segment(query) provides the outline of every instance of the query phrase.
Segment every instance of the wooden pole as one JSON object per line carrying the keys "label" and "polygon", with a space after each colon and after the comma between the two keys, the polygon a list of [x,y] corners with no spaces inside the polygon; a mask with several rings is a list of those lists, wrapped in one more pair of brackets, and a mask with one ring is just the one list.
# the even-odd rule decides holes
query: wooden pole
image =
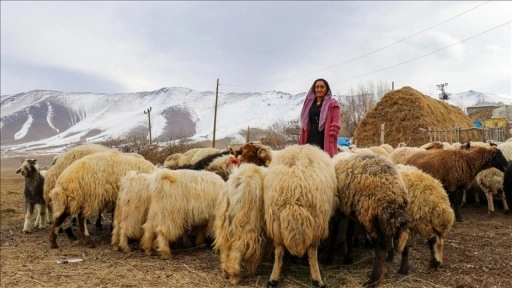
{"label": "wooden pole", "polygon": [[383,144],[385,143],[384,135],[385,129],[385,123],[383,123],[381,124],[380,137],[380,143]]}
{"label": "wooden pole", "polygon": [[216,91],[215,102],[214,119],[213,136],[213,142],[212,147],[215,148],[216,134],[216,124],[217,114],[218,96],[219,80],[217,77]]}
{"label": "wooden pole", "polygon": [[149,123],[149,143],[151,146],[152,142],[151,123],[151,119],[150,114],[152,109],[151,107],[143,112],[145,113],[143,114],[147,114],[148,115]]}

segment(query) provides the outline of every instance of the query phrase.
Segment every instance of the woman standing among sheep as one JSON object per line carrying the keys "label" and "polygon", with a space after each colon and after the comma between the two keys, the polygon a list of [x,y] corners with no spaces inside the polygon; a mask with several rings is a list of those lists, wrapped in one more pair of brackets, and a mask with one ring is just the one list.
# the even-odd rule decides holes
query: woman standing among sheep
{"label": "woman standing among sheep", "polygon": [[339,102],[333,98],[330,87],[327,81],[323,79],[316,79],[306,96],[301,113],[300,119],[301,127],[299,138],[299,145],[309,144],[316,145],[322,149],[332,157],[337,153],[337,139],[340,128],[339,120],[341,115]]}

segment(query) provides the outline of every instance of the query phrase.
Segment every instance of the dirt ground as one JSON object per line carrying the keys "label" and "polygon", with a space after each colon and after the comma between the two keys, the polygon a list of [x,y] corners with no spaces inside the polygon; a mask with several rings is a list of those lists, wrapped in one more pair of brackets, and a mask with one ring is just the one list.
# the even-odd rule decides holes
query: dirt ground
{"label": "dirt ground", "polygon": [[[221,287],[231,286],[222,276],[220,270],[219,256],[206,246],[187,249],[177,246],[171,247],[173,254],[171,260],[164,261],[157,256],[146,256],[137,247],[137,242],[132,244],[133,251],[127,254],[111,250],[110,243],[110,215],[106,215],[105,231],[96,233],[93,224],[89,229],[97,245],[95,249],[83,247],[80,241],[70,241],[61,233],[57,240],[59,248],[51,250],[48,238],[49,228],[41,230],[35,229],[30,235],[22,232],[24,219],[23,178],[14,172],[23,157],[2,159],[1,180],[0,231],[1,287]],[[455,224],[445,242],[445,260],[444,267],[435,272],[428,268],[429,252],[425,239],[416,239],[410,252],[411,272],[406,276],[397,274],[400,256],[395,257],[394,263],[388,263],[386,277],[380,287],[512,287],[512,215],[505,215],[499,206],[495,215],[491,217],[487,214],[487,207],[483,205],[477,208],[470,206],[461,209],[465,222]],[[328,266],[321,265],[321,274],[328,287],[361,287],[371,271],[373,252],[367,248],[360,247],[355,250],[353,265],[341,265],[341,256],[335,257],[335,264]],[[308,263],[287,261],[283,264],[282,277],[279,287],[311,287]],[[272,270],[273,259],[268,255],[261,264],[256,275],[251,277],[243,270],[240,287],[265,287]],[[77,263],[57,264],[55,260],[77,258],[84,260]],[[41,166],[49,165],[51,157],[38,157]],[[75,234],[79,237],[78,227],[73,227]]]}

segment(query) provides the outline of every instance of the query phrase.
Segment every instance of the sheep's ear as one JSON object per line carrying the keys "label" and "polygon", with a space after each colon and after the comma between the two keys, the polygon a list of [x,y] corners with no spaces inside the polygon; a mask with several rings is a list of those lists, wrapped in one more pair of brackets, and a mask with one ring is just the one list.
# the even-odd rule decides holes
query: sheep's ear
{"label": "sheep's ear", "polygon": [[471,147],[470,142],[468,142],[464,144],[461,146],[461,149],[469,150]]}
{"label": "sheep's ear", "polygon": [[21,168],[18,168],[15,173],[18,174],[21,172]]}

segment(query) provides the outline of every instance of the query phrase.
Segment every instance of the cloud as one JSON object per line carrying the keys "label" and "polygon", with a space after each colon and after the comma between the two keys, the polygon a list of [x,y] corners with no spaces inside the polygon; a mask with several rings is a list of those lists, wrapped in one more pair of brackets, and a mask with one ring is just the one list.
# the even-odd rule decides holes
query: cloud
{"label": "cloud", "polygon": [[[369,80],[402,83],[422,91],[439,81],[460,81],[464,86],[457,86],[457,91],[468,91],[480,78],[476,71],[487,70],[488,62],[495,63],[499,79],[510,74],[510,25],[430,55],[425,55],[473,36],[510,18],[506,12],[512,8],[512,3],[503,1],[482,2],[464,1],[447,2],[429,1],[410,2],[284,1],[165,1],[143,2],[136,1],[88,2],[78,1],[56,2],[27,2],[1,1],[1,55],[22,59],[25,65],[46,66],[76,72],[102,79],[111,84],[100,91],[107,92],[118,84],[126,92],[150,91],[169,86],[180,86],[198,90],[215,90],[216,79],[220,78],[222,93],[279,90],[291,93],[305,92],[315,78],[322,77],[335,84],[335,88],[343,92]],[[29,78],[11,65],[8,71],[2,62],[2,78],[9,78],[11,83],[19,83],[17,92],[27,91],[31,85],[22,85]],[[487,55],[486,63],[473,60],[476,54]],[[511,89],[506,87],[486,92],[503,93]],[[492,54],[487,47],[491,46],[503,49]],[[57,81],[51,81],[54,90],[62,90]],[[63,73],[46,77],[61,78]],[[40,81],[46,88],[51,84]]]}
{"label": "cloud", "polygon": [[[2,64],[1,93],[2,95],[18,93],[21,91],[38,90],[56,90],[66,92],[86,92],[109,93],[119,93],[126,91],[126,87],[121,83],[109,79],[100,75],[89,73],[88,72],[61,67],[26,61],[2,54]],[[15,75],[19,77],[13,77]]]}

